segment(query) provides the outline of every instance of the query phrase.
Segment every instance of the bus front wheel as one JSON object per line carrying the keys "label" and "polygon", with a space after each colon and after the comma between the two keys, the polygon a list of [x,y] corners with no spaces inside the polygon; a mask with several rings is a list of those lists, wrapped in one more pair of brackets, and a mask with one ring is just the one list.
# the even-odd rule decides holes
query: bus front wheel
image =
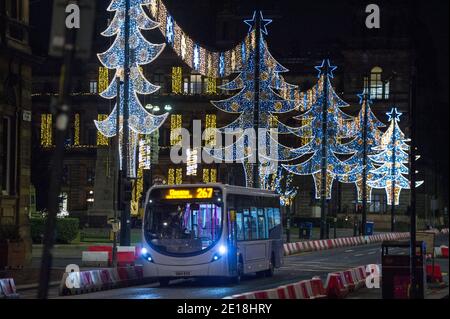
{"label": "bus front wheel", "polygon": [[275,261],[274,255],[272,253],[271,261],[270,259],[269,270],[268,268],[265,272],[265,276],[268,277],[272,277],[274,275]]}

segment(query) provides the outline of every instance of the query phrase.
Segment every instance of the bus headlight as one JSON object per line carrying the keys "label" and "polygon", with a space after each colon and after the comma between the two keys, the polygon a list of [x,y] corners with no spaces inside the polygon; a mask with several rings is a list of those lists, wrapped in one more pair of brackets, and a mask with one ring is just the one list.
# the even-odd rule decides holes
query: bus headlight
{"label": "bus headlight", "polygon": [[212,261],[216,261],[220,259],[222,256],[226,255],[228,250],[226,246],[225,245],[221,245],[218,247],[218,251],[213,255]]}
{"label": "bus headlight", "polygon": [[220,255],[225,255],[227,252],[227,247],[223,245],[219,246],[219,247],[218,251]]}
{"label": "bus headlight", "polygon": [[141,254],[142,258],[149,262],[153,262],[153,260],[147,249],[145,247],[141,249]]}

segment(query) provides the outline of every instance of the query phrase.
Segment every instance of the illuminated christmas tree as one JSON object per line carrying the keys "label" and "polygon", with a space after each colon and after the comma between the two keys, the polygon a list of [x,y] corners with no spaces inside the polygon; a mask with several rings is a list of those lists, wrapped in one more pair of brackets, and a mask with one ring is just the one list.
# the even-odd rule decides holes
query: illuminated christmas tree
{"label": "illuminated christmas tree", "polygon": [[[340,159],[337,155],[353,156],[357,151],[350,145],[343,145],[342,139],[352,138],[354,134],[349,123],[354,119],[345,113],[339,109],[348,106],[336,93],[333,88],[330,79],[334,78],[333,72],[337,67],[331,65],[329,60],[323,60],[322,65],[315,68],[319,71],[319,87],[316,91],[317,96],[311,108],[302,115],[296,118],[307,124],[301,127],[297,135],[302,136],[308,136],[309,142],[304,146],[309,149],[308,154],[309,158],[301,163],[292,165],[282,165],[286,170],[297,175],[312,175],[315,183],[316,199],[321,199],[322,168],[325,168],[326,172],[325,180],[326,180],[325,190],[327,199],[331,199],[331,192],[333,181],[338,177],[349,176],[357,173],[361,171],[361,167],[356,163],[352,164]],[[324,154],[325,163],[321,162]],[[323,116],[325,106],[326,116]]]}
{"label": "illuminated christmas tree", "polygon": [[[373,188],[380,189],[385,189],[387,197],[387,205],[399,205],[400,194],[402,189],[410,189],[410,181],[404,176],[410,172],[407,166],[409,162],[409,154],[407,153],[411,146],[405,144],[409,141],[399,127],[400,117],[402,113],[398,112],[397,108],[393,108],[390,112],[387,113],[390,122],[390,126],[381,138],[381,144],[373,149],[379,153],[368,157],[379,166],[369,172],[381,178],[374,180],[368,180],[368,185]],[[424,181],[417,181],[416,187],[421,185]]]}
{"label": "illuminated christmas tree", "polygon": [[[292,160],[300,157],[307,151],[303,148],[293,149],[280,144],[275,137],[280,133],[286,134],[296,130],[294,128],[290,128],[279,121],[277,115],[293,111],[299,108],[295,100],[290,100],[281,96],[279,92],[290,92],[296,87],[286,83],[280,74],[289,71],[275,60],[269,51],[262,34],[267,34],[266,26],[272,21],[263,18],[261,11],[258,18],[255,12],[252,20],[245,21],[250,27],[249,35],[243,49],[241,50],[243,63],[238,75],[235,79],[221,86],[221,90],[238,91],[235,95],[225,100],[212,102],[213,105],[222,111],[234,114],[239,114],[238,118],[227,126],[218,129],[219,133],[234,134],[238,131],[243,132],[254,128],[256,133],[261,132],[258,144],[252,149],[248,135],[244,134],[238,138],[236,142],[222,149],[206,150],[215,157],[223,158],[243,163],[248,188],[253,186],[253,174],[254,166],[251,162],[253,155],[263,159],[259,165],[260,187],[264,178],[276,171],[278,164],[272,161],[283,161]],[[260,29],[256,29],[256,19],[260,19]],[[256,109],[256,91],[258,95],[258,104]],[[255,81],[255,74],[259,74],[259,80]],[[260,40],[257,46],[258,37]],[[259,31],[260,36],[256,36]]]}
{"label": "illuminated christmas tree", "polygon": [[298,192],[298,188],[293,185],[294,174],[290,173],[285,173],[283,168],[280,166],[277,173],[273,174],[269,176],[266,176],[264,185],[264,189],[275,191],[276,193],[280,195],[280,204],[283,206],[288,206],[292,205],[294,199]]}
{"label": "illuminated christmas tree", "polygon": [[[380,146],[382,133],[378,128],[386,126],[382,122],[378,120],[372,111],[370,106],[372,102],[368,97],[366,92],[361,93],[357,96],[360,98],[361,110],[355,120],[347,124],[350,128],[351,134],[355,136],[350,142],[344,145],[348,148],[357,151],[355,155],[345,161],[348,164],[363,168],[364,164],[364,138],[366,138],[366,166],[365,172],[367,181],[374,181],[383,177],[379,174],[374,174],[373,171],[375,167],[373,162],[368,156],[376,154],[375,147]],[[336,179],[343,183],[354,183],[357,189],[358,199],[361,202],[363,198],[363,177],[364,171],[353,174],[337,175]],[[368,186],[366,181],[366,201],[371,202],[371,197],[372,187]],[[366,137],[364,135],[364,124],[365,112],[367,109],[367,118]]]}
{"label": "illuminated christmas tree", "polygon": [[[130,0],[129,19],[129,74],[128,91],[124,92],[126,86],[122,83],[120,87],[119,124],[120,140],[122,141],[124,106],[124,98],[126,93],[128,98],[129,122],[130,131],[127,160],[128,177],[136,177],[136,153],[139,134],[150,134],[159,128],[167,118],[168,114],[157,116],[151,114],[146,111],[139,100],[138,94],[145,95],[155,93],[160,87],[152,84],[145,78],[141,66],[151,63],[160,55],[166,44],[153,44],[146,40],[140,30],[150,30],[159,26],[146,15],[143,7],[150,4],[152,0]],[[100,61],[106,68],[116,70],[115,76],[106,90],[100,94],[103,98],[110,99],[117,98],[117,78],[124,78],[125,53],[125,26],[126,4],[125,0],[113,0],[108,7],[108,11],[115,12],[115,16],[106,31],[101,34],[107,37],[117,36],[114,42],[107,51],[97,55]],[[95,122],[98,130],[106,137],[116,136],[117,132],[116,128],[118,107],[116,102],[114,109],[106,120]],[[121,154],[122,142],[120,142],[119,153]],[[120,162],[120,168],[123,160],[121,155]]]}

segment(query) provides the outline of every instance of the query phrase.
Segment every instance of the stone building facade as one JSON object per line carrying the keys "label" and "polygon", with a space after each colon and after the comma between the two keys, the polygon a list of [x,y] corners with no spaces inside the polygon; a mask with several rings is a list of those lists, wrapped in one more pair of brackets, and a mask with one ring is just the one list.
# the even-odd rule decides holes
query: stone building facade
{"label": "stone building facade", "polygon": [[32,103],[31,99],[32,77],[32,65],[37,61],[32,57],[29,42],[30,33],[29,26],[29,5],[28,0],[7,0],[1,2],[0,7],[0,136],[0,178],[1,182],[0,203],[0,227],[4,225],[14,225],[18,227],[20,235],[26,244],[28,256],[30,257],[31,245],[28,216],[32,204],[30,194],[31,185],[30,181],[31,171],[31,119]]}

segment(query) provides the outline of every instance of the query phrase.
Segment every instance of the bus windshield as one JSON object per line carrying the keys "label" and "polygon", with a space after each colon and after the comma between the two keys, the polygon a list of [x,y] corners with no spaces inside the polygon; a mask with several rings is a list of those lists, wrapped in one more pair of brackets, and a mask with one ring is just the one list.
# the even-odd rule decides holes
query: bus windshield
{"label": "bus windshield", "polygon": [[189,200],[173,202],[162,200],[155,200],[148,207],[145,218],[144,234],[147,241],[155,250],[164,253],[179,255],[200,253],[215,244],[220,238],[222,227],[222,208],[215,203],[205,202],[197,202]]}

